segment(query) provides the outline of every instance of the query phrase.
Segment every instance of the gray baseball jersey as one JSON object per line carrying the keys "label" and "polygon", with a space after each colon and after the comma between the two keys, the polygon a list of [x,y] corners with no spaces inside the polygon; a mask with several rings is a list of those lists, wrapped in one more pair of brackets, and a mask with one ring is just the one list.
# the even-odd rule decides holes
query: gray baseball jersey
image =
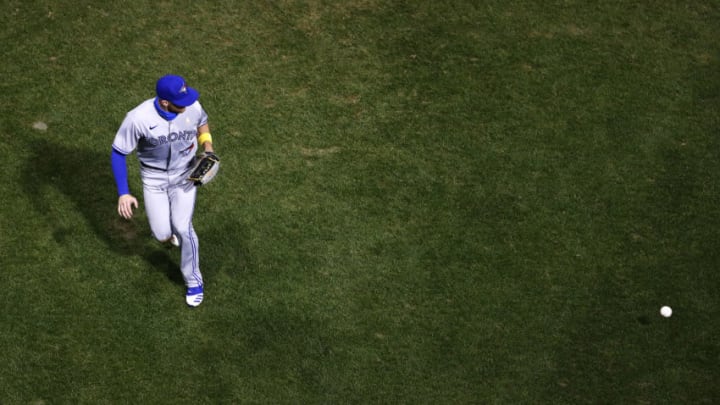
{"label": "gray baseball jersey", "polygon": [[174,119],[169,121],[160,116],[155,108],[153,99],[146,100],[128,113],[122,123],[114,139],[113,146],[118,152],[128,155],[137,149],[137,155],[141,165],[151,168],[170,171],[185,170],[191,166],[197,147],[197,128],[207,123],[208,117],[200,103],[196,101]]}

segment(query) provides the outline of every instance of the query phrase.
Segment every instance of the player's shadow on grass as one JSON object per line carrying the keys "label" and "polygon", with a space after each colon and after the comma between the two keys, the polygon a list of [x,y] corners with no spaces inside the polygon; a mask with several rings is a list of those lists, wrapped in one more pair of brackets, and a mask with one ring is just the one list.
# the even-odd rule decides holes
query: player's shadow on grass
{"label": "player's shadow on grass", "polygon": [[80,147],[72,148],[44,139],[36,139],[32,146],[34,152],[29,160],[23,184],[36,210],[46,216],[48,222],[54,227],[53,236],[58,243],[63,244],[75,232],[81,231],[85,224],[69,225],[58,219],[57,209],[52,208],[57,198],[53,190],[58,191],[67,198],[86,219],[99,239],[105,242],[111,250],[127,256],[137,255],[143,258],[154,267],[164,272],[175,283],[184,284],[178,265],[168,250],[153,239],[144,212],[142,201],[134,219],[129,221],[120,217],[117,212],[117,195],[110,165],[110,149],[105,154]]}

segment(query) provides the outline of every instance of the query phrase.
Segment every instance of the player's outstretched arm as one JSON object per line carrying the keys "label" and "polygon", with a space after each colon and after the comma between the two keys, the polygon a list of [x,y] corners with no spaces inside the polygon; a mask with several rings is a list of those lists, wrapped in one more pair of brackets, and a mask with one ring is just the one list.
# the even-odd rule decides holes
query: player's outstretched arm
{"label": "player's outstretched arm", "polygon": [[133,215],[133,206],[136,210],[138,207],[138,202],[136,198],[130,194],[124,194],[118,198],[118,211],[119,215],[126,219],[131,219]]}

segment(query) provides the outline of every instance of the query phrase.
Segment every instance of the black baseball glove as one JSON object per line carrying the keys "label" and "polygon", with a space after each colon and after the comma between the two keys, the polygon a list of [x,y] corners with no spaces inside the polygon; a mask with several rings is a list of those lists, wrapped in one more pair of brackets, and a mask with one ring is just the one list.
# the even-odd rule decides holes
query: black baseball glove
{"label": "black baseball glove", "polygon": [[214,153],[210,152],[206,152],[202,155],[197,156],[191,173],[188,179],[198,186],[206,184],[213,180],[219,170],[220,164],[220,158]]}

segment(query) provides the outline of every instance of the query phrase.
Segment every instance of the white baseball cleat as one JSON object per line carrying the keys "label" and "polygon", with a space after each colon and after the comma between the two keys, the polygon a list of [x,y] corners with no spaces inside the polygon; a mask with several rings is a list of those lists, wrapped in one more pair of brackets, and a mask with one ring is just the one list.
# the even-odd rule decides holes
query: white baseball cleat
{"label": "white baseball cleat", "polygon": [[203,287],[202,285],[195,287],[191,287],[187,289],[186,297],[186,301],[187,305],[191,307],[195,307],[199,306],[202,302],[204,298]]}
{"label": "white baseball cleat", "polygon": [[170,244],[176,247],[179,247],[180,245],[179,241],[176,235],[173,234],[170,240]]}

